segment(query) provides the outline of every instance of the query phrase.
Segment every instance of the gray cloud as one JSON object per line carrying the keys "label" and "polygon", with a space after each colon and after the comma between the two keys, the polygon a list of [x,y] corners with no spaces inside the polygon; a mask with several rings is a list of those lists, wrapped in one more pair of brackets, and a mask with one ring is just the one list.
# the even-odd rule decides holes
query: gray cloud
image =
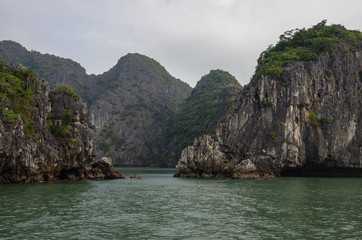
{"label": "gray cloud", "polygon": [[257,57],[270,44],[276,43],[280,34],[287,30],[298,28],[309,27],[325,19],[330,23],[340,23],[351,29],[361,29],[362,19],[362,2],[358,0],[343,1],[287,0],[141,0],[68,0],[58,1],[36,0],[2,0],[0,4],[0,15],[1,39],[9,39],[17,41],[29,49],[34,49],[39,51],[73,59],[85,67],[88,73],[102,73],[112,67],[120,57],[130,52],[137,52],[151,57],[160,62],[171,74],[193,86],[204,75],[212,69],[219,68],[229,71],[243,84],[247,84],[254,71]]}

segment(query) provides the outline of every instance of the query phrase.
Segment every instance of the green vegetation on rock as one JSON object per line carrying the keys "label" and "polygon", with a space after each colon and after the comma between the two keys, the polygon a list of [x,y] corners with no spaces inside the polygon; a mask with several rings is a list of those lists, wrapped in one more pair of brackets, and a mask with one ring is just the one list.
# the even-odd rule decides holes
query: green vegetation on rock
{"label": "green vegetation on rock", "polygon": [[176,159],[180,156],[182,150],[187,146],[192,144],[195,138],[205,134],[211,135],[216,140],[216,134],[215,130],[218,123],[224,120],[226,115],[230,112],[236,102],[238,92],[242,89],[241,85],[238,82],[230,73],[220,70],[212,70],[210,73],[202,77],[193,90],[190,97],[186,99],[185,104],[173,123],[169,133],[171,139],[176,139]]}
{"label": "green vegetation on rock", "polygon": [[71,94],[72,100],[78,102],[76,101],[80,101],[80,97],[76,94],[72,87],[65,85],[59,85],[55,86],[53,90],[54,92],[58,92],[63,91],[68,93]]}
{"label": "green vegetation on rock", "polygon": [[56,136],[64,138],[68,137],[68,136],[70,133],[72,129],[72,126],[70,125],[64,125],[66,126],[60,125],[56,130]]}
{"label": "green vegetation on rock", "polygon": [[[74,144],[77,142],[74,130],[75,128],[74,123],[77,119],[81,121],[86,119],[80,119],[79,113],[77,108],[82,105],[80,98],[74,91],[72,88],[66,85],[57,85],[54,89],[49,95],[49,99],[52,104],[52,108],[49,114],[47,119],[47,123],[48,131],[56,137],[69,141]],[[62,101],[58,100],[62,99]]]}
{"label": "green vegetation on rock", "polygon": [[287,64],[299,61],[308,61],[317,59],[319,55],[331,51],[339,44],[345,44],[351,46],[357,45],[362,39],[362,34],[360,31],[352,30],[346,30],[343,26],[334,24],[329,26],[326,25],[326,20],[323,21],[308,29],[298,29],[287,31],[279,37],[279,41],[275,46],[271,45],[268,47],[266,51],[262,52],[257,62],[258,62],[255,72],[251,80],[253,83],[257,83],[262,76],[269,76],[275,79],[280,79],[281,76]]}
{"label": "green vegetation on rock", "polygon": [[269,107],[274,106],[273,102],[270,101],[264,98],[263,97],[260,103],[262,107]]}
{"label": "green vegetation on rock", "polygon": [[6,40],[4,41],[0,41],[0,55],[4,60],[5,62],[26,67],[28,69],[33,70],[39,74],[39,78],[45,78],[52,90],[56,85],[65,84],[70,86],[81,96],[83,100],[89,103],[90,101],[87,93],[89,82],[89,78],[86,74],[85,69],[80,66],[80,64],[68,59],[59,57],[49,54],[42,54],[39,52],[33,50],[29,51],[24,47],[18,43],[13,41]]}
{"label": "green vegetation on rock", "polygon": [[38,81],[37,75],[34,71],[26,70],[13,66],[6,66],[4,62],[0,61],[0,116],[1,120],[7,123],[11,124],[15,124],[18,120],[18,116],[20,116],[24,124],[24,132],[26,136],[30,138],[34,134],[34,129],[32,121],[32,117],[30,103],[34,96],[36,92],[36,88]]}
{"label": "green vegetation on rock", "polygon": [[275,139],[277,135],[276,132],[269,132],[269,138],[270,140],[274,140]]}
{"label": "green vegetation on rock", "polygon": [[322,117],[318,118],[317,114],[313,112],[310,112],[309,115],[309,122],[311,126],[315,128],[318,127],[322,127],[328,125],[331,121],[330,119],[326,117]]}

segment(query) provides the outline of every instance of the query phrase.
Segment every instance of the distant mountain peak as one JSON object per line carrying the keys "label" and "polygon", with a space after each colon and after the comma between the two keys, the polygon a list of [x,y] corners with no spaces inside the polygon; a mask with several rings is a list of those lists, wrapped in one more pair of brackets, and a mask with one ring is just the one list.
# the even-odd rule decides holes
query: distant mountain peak
{"label": "distant mountain peak", "polygon": [[149,57],[138,53],[128,53],[128,54],[120,58],[115,66],[112,68],[125,70],[126,71],[131,69],[138,70],[148,71],[158,69],[158,71],[163,71],[168,74],[167,70],[158,62],[152,58]]}
{"label": "distant mountain peak", "polygon": [[195,93],[205,88],[205,89],[212,90],[221,89],[229,85],[238,86],[240,86],[240,84],[235,77],[228,72],[223,70],[217,69],[216,70],[212,70],[207,74],[202,77],[197,83],[194,89],[193,88],[193,93]]}

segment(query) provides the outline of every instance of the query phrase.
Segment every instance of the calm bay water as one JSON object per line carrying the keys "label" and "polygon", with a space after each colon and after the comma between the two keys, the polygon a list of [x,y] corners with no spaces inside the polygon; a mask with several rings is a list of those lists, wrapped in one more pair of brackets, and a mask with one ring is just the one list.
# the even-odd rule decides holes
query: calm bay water
{"label": "calm bay water", "polygon": [[[274,180],[237,180],[183,179],[171,178],[175,171],[168,169],[142,169],[128,168],[119,170],[127,175],[127,179],[106,181],[80,181],[76,182],[9,185],[0,185],[0,239],[362,239],[362,179],[352,178],[282,178]],[[144,179],[140,180],[128,178],[135,173],[140,173]]]}

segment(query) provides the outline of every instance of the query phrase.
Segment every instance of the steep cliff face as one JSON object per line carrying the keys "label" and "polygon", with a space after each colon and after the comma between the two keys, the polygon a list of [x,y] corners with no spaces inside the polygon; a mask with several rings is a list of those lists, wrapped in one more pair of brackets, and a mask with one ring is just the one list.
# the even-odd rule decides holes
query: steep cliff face
{"label": "steep cliff face", "polygon": [[102,95],[94,101],[90,109],[90,118],[91,124],[95,126],[98,149],[100,154],[110,156],[114,159],[117,164],[126,165],[163,165],[160,161],[160,156],[167,145],[166,138],[166,131],[170,120],[180,108],[181,102],[191,93],[191,88],[185,83],[171,76],[159,63],[152,59],[139,54],[130,54],[120,59],[118,63],[109,71],[100,76],[101,84],[105,83],[109,86],[113,86],[105,91]]}
{"label": "steep cliff face", "polygon": [[[250,159],[261,172],[268,172],[279,175],[281,172],[300,168],[305,171],[330,172],[340,168],[362,168],[361,147],[362,134],[360,129],[362,118],[361,105],[362,95],[361,97],[362,84],[359,74],[361,70],[362,56],[361,49],[352,53],[352,56],[345,54],[350,50],[340,47],[333,56],[329,53],[312,62],[300,62],[292,66],[287,67],[283,76],[283,82],[279,82],[268,77],[263,78],[256,87],[249,86],[249,91],[239,99],[237,112],[228,117],[227,121],[220,125],[219,131],[220,143],[225,147],[225,151],[231,151],[238,159]],[[267,102],[271,102],[274,106],[267,106]]]}
{"label": "steep cliff face", "polygon": [[214,142],[205,136],[195,140],[194,145],[185,149],[177,167],[181,171],[177,176],[186,177],[219,177],[249,178],[270,177],[284,175],[341,176],[362,176],[362,133],[361,129],[362,117],[362,45],[346,45],[342,43],[311,61],[299,61],[287,65],[279,77],[263,76],[256,82],[251,83],[244,88],[239,96],[236,107],[223,123],[219,125],[217,132],[218,142]]}
{"label": "steep cliff face", "polygon": [[0,86],[1,90],[0,99],[0,182],[31,182],[61,180],[66,179],[72,180],[74,179],[93,178],[88,176],[85,167],[92,163],[95,157],[94,138],[94,132],[86,126],[85,120],[87,113],[86,106],[75,93],[65,86],[60,86],[51,93],[47,83],[43,80],[39,80],[34,72],[7,65],[0,63]]}

